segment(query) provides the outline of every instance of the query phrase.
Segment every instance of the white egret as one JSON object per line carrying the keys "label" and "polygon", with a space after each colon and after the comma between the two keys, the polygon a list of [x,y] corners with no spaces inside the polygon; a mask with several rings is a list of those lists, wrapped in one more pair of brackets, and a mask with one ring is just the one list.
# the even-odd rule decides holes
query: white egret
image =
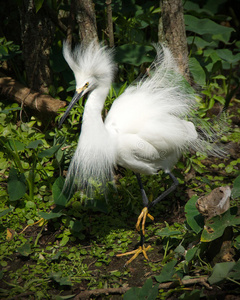
{"label": "white egret", "polygon": [[[141,191],[143,203],[143,209],[138,219],[136,227],[141,233],[141,241],[139,249],[129,252],[134,254],[127,264],[133,260],[141,251],[147,259],[146,250],[144,243],[145,225],[146,217],[153,218],[149,213],[150,209],[176,188],[178,181],[171,171],[183,152],[190,148],[202,150],[208,147],[209,143],[201,138],[192,122],[187,119],[193,110],[196,99],[196,95],[189,89],[178,71],[177,65],[168,49],[160,45],[156,46],[157,56],[148,74],[136,84],[129,87],[114,101],[104,122],[102,118],[102,110],[113,79],[115,68],[112,57],[112,51],[106,48],[93,43],[86,47],[77,46],[73,52],[66,42],[63,47],[63,53],[66,60],[73,72],[76,80],[76,91],[73,98],[59,124],[61,126],[71,109],[78,100],[86,94],[88,94],[83,114],[81,132],[77,148],[70,165],[66,181],[74,179],[79,189],[85,186],[92,179],[103,183],[111,179],[114,167],[118,165],[131,170],[136,174]],[[161,169],[171,177],[173,184],[155,200],[149,203],[141,181],[140,174],[155,174]]]}

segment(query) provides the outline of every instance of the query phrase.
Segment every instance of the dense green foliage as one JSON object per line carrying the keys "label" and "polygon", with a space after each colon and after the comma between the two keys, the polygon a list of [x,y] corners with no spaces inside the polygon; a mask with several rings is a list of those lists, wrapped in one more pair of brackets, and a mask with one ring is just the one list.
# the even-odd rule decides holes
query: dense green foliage
{"label": "dense green foliage", "polygon": [[[6,97],[1,96],[0,111],[0,219],[0,254],[0,296],[5,298],[28,293],[38,299],[48,298],[65,299],[73,297],[82,288],[88,289],[135,286],[124,295],[124,299],[166,299],[171,295],[177,295],[178,299],[200,299],[205,292],[204,288],[187,291],[180,282],[205,275],[210,285],[232,284],[235,294],[239,293],[240,269],[239,265],[240,249],[239,220],[237,208],[240,196],[239,157],[235,155],[229,156],[224,160],[215,158],[210,161],[200,153],[187,154],[178,164],[174,171],[181,184],[176,192],[157,206],[154,215],[156,222],[147,226],[147,236],[154,245],[150,253],[151,262],[143,262],[136,272],[140,273],[147,269],[152,278],[143,278],[135,283],[132,269],[123,269],[124,259],[117,260],[114,255],[132,249],[131,239],[137,240],[138,236],[134,231],[134,223],[141,209],[141,203],[137,183],[131,171],[118,169],[116,186],[118,191],[110,183],[106,201],[101,193],[95,195],[94,201],[83,201],[87,197],[78,192],[70,199],[61,192],[65,174],[77,143],[83,106],[76,105],[60,131],[55,127],[61,113],[47,123],[30,111],[24,111],[16,104],[10,103]],[[223,143],[236,145],[239,150],[240,130],[232,120],[240,113],[240,106],[235,94],[239,86],[240,40],[234,14],[224,15],[229,1],[209,1],[185,1],[185,18],[190,57],[190,68],[195,82],[202,88],[198,113],[204,122],[208,122],[212,113],[211,109],[220,105],[228,108],[226,122],[227,134],[222,137]],[[116,49],[116,60],[119,65],[118,76],[109,93],[105,108],[109,109],[113,100],[124,91],[127,85],[143,72],[155,56],[151,42],[157,42],[157,33],[160,10],[156,1],[118,0],[113,3],[113,13]],[[21,55],[19,19],[17,10],[22,1],[8,1],[1,5],[0,12],[2,27],[0,42],[0,63],[3,70],[7,63],[9,74],[21,82],[27,84]],[[61,50],[64,33],[57,27],[51,52],[51,65],[54,75],[54,82],[49,91],[53,97],[70,100],[75,84],[73,76],[63,59]],[[231,208],[221,216],[217,216],[205,224],[195,205],[197,198],[208,193],[216,187],[226,185],[233,186]],[[226,228],[232,228],[231,247],[233,252],[231,261],[218,261],[215,252],[214,260],[209,258],[210,246],[222,237]],[[161,173],[157,176],[143,178],[150,199],[158,195],[169,185],[170,179]],[[97,21],[100,40],[105,40],[106,9],[104,1],[94,1],[97,14]],[[46,5],[55,12],[69,10],[69,1],[43,1],[35,0],[36,10],[40,11]],[[179,205],[184,207],[186,218],[181,222],[176,222],[171,213]],[[158,289],[158,285],[172,280],[176,284],[167,290]],[[8,19],[3,17],[11,7]],[[197,196],[189,197],[187,191]]]}

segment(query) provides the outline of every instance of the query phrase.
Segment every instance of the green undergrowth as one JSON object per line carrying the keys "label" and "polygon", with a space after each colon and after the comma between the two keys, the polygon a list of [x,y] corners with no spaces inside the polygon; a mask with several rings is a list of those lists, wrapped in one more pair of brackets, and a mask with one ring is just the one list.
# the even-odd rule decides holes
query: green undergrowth
{"label": "green undergrowth", "polygon": [[[141,255],[128,266],[124,267],[128,257],[117,258],[116,254],[133,250],[138,244],[140,238],[135,229],[136,220],[142,208],[141,198],[136,179],[132,172],[119,168],[116,173],[115,186],[109,182],[106,202],[98,186],[93,199],[88,199],[80,191],[73,195],[62,193],[65,175],[78,141],[83,105],[81,101],[72,109],[60,131],[56,125],[65,109],[61,109],[57,117],[41,120],[37,117],[1,96],[0,115],[0,297],[4,299],[72,299],[83,291],[105,289],[109,295],[101,294],[98,298],[111,299],[111,288],[124,288],[124,300],[139,299],[211,299],[221,291],[225,296],[228,291],[233,297],[240,294],[240,239],[239,202],[240,194],[239,153],[240,141],[239,119],[240,107],[237,92],[239,88],[239,55],[240,44],[236,16],[230,3],[208,0],[200,3],[196,1],[184,1],[184,9],[191,76],[201,91],[197,114],[202,123],[211,123],[212,117],[219,114],[219,105],[226,110],[225,118],[215,118],[214,128],[221,138],[221,145],[226,146],[226,158],[211,158],[199,153],[186,153],[173,170],[180,183],[176,191],[151,210],[155,222],[147,220],[145,244],[153,246],[148,252],[149,262]],[[118,65],[118,75],[107,97],[104,114],[108,111],[112,103],[138,75],[145,71],[154,58],[154,48],[152,42],[157,42],[160,12],[159,3],[152,1],[132,1],[124,5],[124,1],[112,1],[115,44],[115,60]],[[58,29],[54,37],[50,61],[54,82],[48,91],[52,97],[70,101],[75,87],[73,75],[62,57],[62,31]],[[227,185],[232,189],[231,206],[225,213],[206,221],[196,208],[196,200],[218,187]],[[0,38],[0,67],[11,66],[10,75],[20,82],[26,82],[25,72],[22,68],[21,47],[11,34]],[[168,176],[159,171],[158,175],[142,178],[149,200],[154,199],[172,183]],[[108,39],[106,35],[106,8],[103,1],[95,1],[99,31],[102,35],[101,40]],[[68,2],[34,1],[38,12],[45,2],[60,16],[69,11]],[[10,17],[4,21],[6,28],[20,28],[13,8]],[[224,7],[232,11],[231,16],[225,15]]]}
{"label": "green undergrowth", "polygon": [[[235,293],[239,293],[239,257],[240,247],[239,228],[240,222],[237,208],[240,194],[240,180],[238,175],[239,158],[214,159],[209,161],[207,157],[199,154],[186,155],[178,164],[174,172],[180,183],[179,188],[152,211],[155,222],[147,221],[146,234],[146,245],[151,244],[148,262],[141,255],[125,269],[124,265],[129,257],[116,258],[116,254],[132,251],[139,241],[139,235],[135,230],[135,224],[142,207],[136,179],[130,171],[118,170],[115,185],[109,184],[106,203],[104,196],[100,193],[96,194],[94,200],[88,201],[78,192],[70,199],[62,193],[64,169],[68,165],[76,143],[69,146],[76,136],[74,130],[64,137],[56,130],[45,128],[35,120],[17,123],[19,109],[17,105],[1,104],[1,141],[0,162],[1,168],[0,215],[1,219],[0,252],[1,278],[0,296],[7,299],[16,296],[33,295],[37,299],[49,298],[64,299],[72,298],[82,290],[135,287],[125,292],[124,299],[141,299],[147,295],[151,295],[150,299],[165,299],[173,294],[183,300],[193,296],[200,300],[205,291],[204,287],[191,291],[186,290],[183,281],[205,277],[208,285],[215,286],[227,285],[234,286]],[[196,208],[195,204],[199,196],[205,195],[215,188],[229,184],[232,189],[231,207],[227,212],[206,222]],[[160,171],[159,175],[142,178],[150,201],[156,197],[171,184],[171,179]],[[212,252],[211,245],[222,238],[228,228],[232,230],[229,249],[230,261],[219,261],[217,250]],[[236,142],[234,138],[239,132],[233,127],[224,142]],[[167,290],[160,285],[173,281],[173,286]],[[188,202],[188,189],[194,194]],[[193,177],[187,177],[192,173]],[[174,220],[179,217],[179,221]]]}

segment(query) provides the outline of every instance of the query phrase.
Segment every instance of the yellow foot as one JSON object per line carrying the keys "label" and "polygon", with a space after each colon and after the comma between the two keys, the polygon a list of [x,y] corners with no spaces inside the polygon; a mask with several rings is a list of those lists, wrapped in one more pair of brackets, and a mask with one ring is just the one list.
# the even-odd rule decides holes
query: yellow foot
{"label": "yellow foot", "polygon": [[127,255],[129,255],[133,254],[133,256],[126,262],[125,266],[126,266],[132,262],[140,253],[143,253],[144,257],[148,260],[148,257],[146,253],[151,247],[150,244],[147,248],[143,245],[144,246],[139,246],[139,248],[135,250],[121,254],[118,254],[115,256],[119,257]]}
{"label": "yellow foot", "polygon": [[148,208],[146,207],[145,206],[142,210],[141,214],[139,215],[138,220],[136,224],[136,228],[139,232],[140,230],[140,224],[142,220],[142,234],[145,235],[145,227],[146,217],[149,217],[153,222],[154,218],[154,217],[148,213]]}

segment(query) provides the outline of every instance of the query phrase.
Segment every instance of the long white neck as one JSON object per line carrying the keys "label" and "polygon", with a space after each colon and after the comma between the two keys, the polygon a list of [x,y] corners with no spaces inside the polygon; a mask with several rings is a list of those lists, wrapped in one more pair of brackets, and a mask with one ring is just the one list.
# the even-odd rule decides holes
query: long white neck
{"label": "long white neck", "polygon": [[107,181],[111,180],[116,160],[116,147],[115,140],[107,130],[105,127],[101,114],[108,91],[108,89],[97,88],[90,94],[86,102],[83,116],[83,120],[81,132],[77,148],[69,168],[68,177],[68,181],[74,180],[78,189],[88,186],[91,190],[92,181],[100,183],[104,186]]}
{"label": "long white neck", "polygon": [[[102,119],[102,115],[101,115],[105,100],[107,96],[109,88],[96,88],[96,89],[92,91],[89,95],[85,105],[83,116],[82,127],[82,131],[81,135],[84,134],[88,134],[91,132],[95,132],[101,130],[105,130],[105,127]],[[95,134],[95,137],[97,137],[97,134]]]}

